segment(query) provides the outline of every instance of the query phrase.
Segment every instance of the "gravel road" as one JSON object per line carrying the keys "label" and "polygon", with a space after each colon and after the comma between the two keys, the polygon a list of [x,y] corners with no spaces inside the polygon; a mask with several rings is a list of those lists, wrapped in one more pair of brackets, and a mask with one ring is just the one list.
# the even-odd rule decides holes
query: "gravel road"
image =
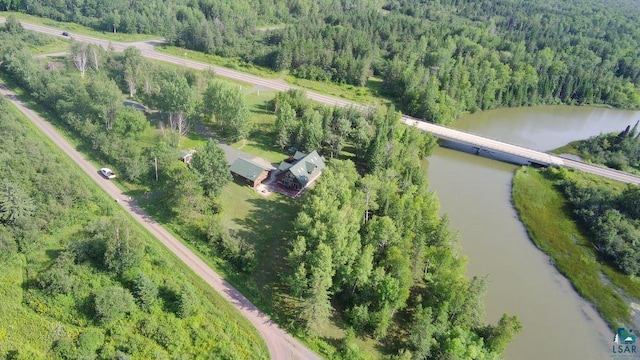
{"label": "gravel road", "polygon": [[283,330],[266,315],[257,308],[244,296],[215,272],[205,263],[141,209],[134,201],[128,201],[128,195],[124,194],[115,184],[99,175],[97,168],[92,164],[57,132],[52,125],[26,106],[16,95],[0,83],[0,94],[9,100],[27,117],[54,143],[61,149],[94,181],[106,192],[115,199],[123,208],[181,260],[218,292],[235,307],[254,325],[264,340],[268,348],[271,359],[322,359],[320,357]]}

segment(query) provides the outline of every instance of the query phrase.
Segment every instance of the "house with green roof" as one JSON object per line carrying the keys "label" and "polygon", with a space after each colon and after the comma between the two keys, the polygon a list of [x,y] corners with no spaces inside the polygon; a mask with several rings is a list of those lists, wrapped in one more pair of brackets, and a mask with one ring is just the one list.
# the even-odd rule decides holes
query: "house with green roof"
{"label": "house with green roof", "polygon": [[235,180],[241,183],[245,183],[255,188],[265,180],[269,175],[270,171],[263,166],[251,160],[239,157],[232,163],[230,170]]}
{"label": "house with green roof", "polygon": [[282,162],[278,167],[277,183],[287,188],[297,190],[301,190],[310,186],[320,175],[325,166],[324,159],[314,150],[313,152],[306,154],[298,152],[288,161]]}

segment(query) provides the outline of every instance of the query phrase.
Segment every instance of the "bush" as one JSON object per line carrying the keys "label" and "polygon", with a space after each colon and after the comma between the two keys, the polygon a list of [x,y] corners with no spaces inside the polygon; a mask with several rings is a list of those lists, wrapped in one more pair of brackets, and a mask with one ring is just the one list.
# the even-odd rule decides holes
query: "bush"
{"label": "bush", "polygon": [[200,305],[197,295],[193,287],[188,284],[184,284],[178,296],[177,315],[181,318],[189,317],[194,315],[198,312]]}
{"label": "bush", "polygon": [[151,308],[157,300],[158,293],[158,289],[156,285],[143,273],[139,273],[134,280],[133,293],[134,294],[138,304],[141,309],[150,312]]}
{"label": "bush", "polygon": [[78,338],[77,342],[79,355],[83,357],[95,357],[96,353],[102,346],[104,342],[104,336],[103,332],[98,329],[90,328],[81,333]]}
{"label": "bush", "polygon": [[135,302],[133,297],[129,291],[119,286],[111,286],[102,290],[95,295],[95,312],[101,322],[107,324],[116,321],[133,312],[135,308]]}

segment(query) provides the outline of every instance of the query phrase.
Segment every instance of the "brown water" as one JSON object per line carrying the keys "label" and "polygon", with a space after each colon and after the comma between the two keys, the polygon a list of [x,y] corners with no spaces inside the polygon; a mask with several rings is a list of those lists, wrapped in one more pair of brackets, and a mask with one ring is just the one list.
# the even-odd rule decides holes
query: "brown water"
{"label": "brown water", "polygon": [[[549,262],[549,258],[531,243],[511,204],[511,182],[516,166],[447,149],[439,149],[429,159],[429,178],[431,187],[438,195],[443,212],[449,215],[452,227],[457,230],[462,253],[469,258],[468,272],[469,276],[490,276],[486,301],[486,321],[496,323],[503,313],[518,314],[523,324],[523,330],[505,352],[505,358],[514,360],[569,359],[610,359],[613,334],[590,304],[579,297],[568,282]],[[464,116],[454,127],[495,139],[540,150],[549,150],[602,132],[619,131],[640,119],[640,112],[564,106],[540,107],[496,110]]]}

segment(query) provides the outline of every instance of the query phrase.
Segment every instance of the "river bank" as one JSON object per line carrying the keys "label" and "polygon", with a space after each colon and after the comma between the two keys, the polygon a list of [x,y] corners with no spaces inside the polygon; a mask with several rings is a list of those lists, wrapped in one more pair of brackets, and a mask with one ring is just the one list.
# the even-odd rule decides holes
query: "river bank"
{"label": "river bank", "polygon": [[[513,181],[512,192],[512,201],[520,219],[526,228],[530,238],[537,247],[551,257],[551,261],[558,271],[568,278],[575,290],[595,307],[612,330],[622,326],[638,328],[639,324],[638,303],[640,299],[640,281],[624,274],[601,259],[594,249],[593,242],[578,226],[573,219],[570,206],[555,183],[564,176],[590,177],[589,175],[578,173],[566,173],[556,169],[538,170],[526,166],[516,171]],[[610,186],[620,188],[621,184],[611,182]],[[603,181],[601,178],[593,181]]]}

